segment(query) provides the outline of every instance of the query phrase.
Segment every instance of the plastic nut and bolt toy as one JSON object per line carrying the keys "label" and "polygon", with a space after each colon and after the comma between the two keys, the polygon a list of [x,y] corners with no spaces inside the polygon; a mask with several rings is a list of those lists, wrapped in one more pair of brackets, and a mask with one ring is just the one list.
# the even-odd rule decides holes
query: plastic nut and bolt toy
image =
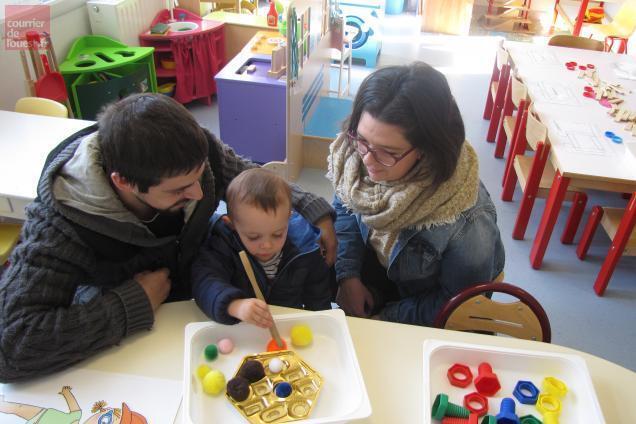
{"label": "plastic nut and bolt toy", "polygon": [[511,398],[504,398],[501,403],[500,408],[500,412],[497,416],[497,424],[517,424],[519,421],[519,419],[515,412],[515,401]]}
{"label": "plastic nut and bolt toy", "polygon": [[551,414],[559,415],[561,411],[561,402],[559,398],[555,396],[550,394],[543,393],[539,395],[536,406],[537,409],[542,415]]}
{"label": "plastic nut and bolt toy", "polygon": [[542,416],[543,422],[543,424],[559,424],[559,418],[557,414],[553,413],[547,413]]}
{"label": "plastic nut and bolt toy", "polygon": [[475,414],[470,414],[469,418],[451,417],[445,417],[441,420],[441,424],[479,424],[478,421],[478,416]]}
{"label": "plastic nut and bolt toy", "polygon": [[459,405],[449,402],[447,394],[439,393],[435,399],[432,408],[432,417],[438,420],[440,420],[445,417],[458,417],[465,418],[469,417],[470,412],[465,408]]}
{"label": "plastic nut and bolt toy", "polygon": [[478,367],[478,371],[479,371],[474,383],[477,390],[480,394],[487,396],[493,396],[499,391],[501,387],[500,383],[496,374],[492,372],[492,369],[490,364],[486,362],[482,362]]}
{"label": "plastic nut and bolt toy", "polygon": [[545,377],[542,384],[543,391],[558,397],[563,398],[567,393],[568,389],[566,384],[562,381],[554,377]]}
{"label": "plastic nut and bolt toy", "polygon": [[467,365],[459,363],[455,363],[448,369],[447,376],[450,384],[454,386],[463,388],[467,387],[471,382],[472,384],[473,377],[472,373]]}
{"label": "plastic nut and bolt toy", "polygon": [[480,416],[487,414],[488,410],[488,399],[484,396],[477,392],[473,392],[468,394],[464,398],[464,406],[472,413],[476,414]]}
{"label": "plastic nut and bolt toy", "polygon": [[491,415],[488,415],[484,416],[480,424],[497,424],[497,422],[496,417],[495,417]]}
{"label": "plastic nut and bolt toy", "polygon": [[532,415],[525,415],[527,416],[520,417],[520,424],[542,424],[541,420]]}
{"label": "plastic nut and bolt toy", "polygon": [[520,380],[517,383],[513,391],[513,395],[519,402],[523,404],[532,405],[536,404],[539,394],[539,390],[532,382]]}

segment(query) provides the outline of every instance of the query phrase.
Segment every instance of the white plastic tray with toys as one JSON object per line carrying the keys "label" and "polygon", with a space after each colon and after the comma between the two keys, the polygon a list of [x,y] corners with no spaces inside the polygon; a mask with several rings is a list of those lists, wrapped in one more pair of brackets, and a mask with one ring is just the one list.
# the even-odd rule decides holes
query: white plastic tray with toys
{"label": "white plastic tray with toys", "polygon": [[[280,419],[271,419],[266,410],[272,408],[272,389],[257,402],[256,409],[261,409],[248,420],[239,410],[238,402],[234,402],[224,389],[216,395],[206,394],[203,389],[203,382],[197,371],[203,365],[221,372],[227,381],[233,378],[246,357],[254,355],[263,359],[266,375],[260,382],[251,384],[248,401],[258,398],[257,392],[268,384],[275,386],[278,375],[270,375],[266,350],[270,337],[269,332],[245,323],[230,326],[209,322],[187,324],[185,331],[183,422],[188,424],[266,422],[276,423],[286,421],[293,414]],[[279,315],[274,317],[279,332],[291,351],[307,365],[306,370],[315,371],[321,377],[321,386],[317,388],[318,395],[308,416],[296,422],[311,423],[341,423],[370,416],[371,407],[345,317],[341,310],[329,310],[317,312]],[[305,347],[294,347],[290,339],[291,328],[298,325],[308,326],[313,336],[311,344]],[[205,354],[206,347],[225,338],[231,339],[235,348],[229,353],[219,355],[213,360],[208,360]],[[242,411],[252,414],[251,407]]]}
{"label": "white plastic tray with toys", "polygon": [[[557,422],[561,424],[571,424],[590,423],[601,424],[605,422],[585,361],[577,355],[544,352],[433,340],[426,340],[423,347],[424,392],[424,423],[429,424],[442,422],[433,417],[434,403],[439,394],[448,395],[448,402],[464,407],[466,395],[477,392],[476,384],[483,384],[483,380],[477,381],[480,363],[488,363],[499,382],[501,388],[492,396],[486,396],[489,415],[496,417],[503,399],[510,398],[514,401],[516,414],[519,418],[530,415],[545,423],[541,410],[552,412],[560,402],[560,411]],[[519,381],[531,382],[538,390],[540,396],[546,392],[543,386],[543,381],[547,377],[553,382],[566,384],[568,390],[563,397],[557,396],[558,400],[554,401],[545,396],[544,409],[537,405],[521,403],[513,393]],[[458,380],[472,380],[463,388],[450,383],[449,371],[455,364],[466,365],[473,376],[466,376],[462,370],[454,375]],[[521,398],[532,403],[534,389],[523,382]],[[472,404],[473,409],[479,410],[481,405],[479,401]],[[481,416],[477,422],[489,422]],[[529,420],[525,422],[538,422]]]}

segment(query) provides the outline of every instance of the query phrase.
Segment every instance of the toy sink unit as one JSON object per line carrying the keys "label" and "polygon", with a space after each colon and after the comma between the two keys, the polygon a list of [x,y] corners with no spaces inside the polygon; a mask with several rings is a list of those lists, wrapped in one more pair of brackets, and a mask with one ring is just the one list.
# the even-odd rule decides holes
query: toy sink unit
{"label": "toy sink unit", "polygon": [[[292,351],[322,377],[320,395],[309,416],[301,422],[308,424],[329,423],[342,423],[371,416],[371,408],[366,389],[344,314],[341,309],[274,316],[279,333]],[[204,393],[201,380],[197,375],[197,368],[204,364],[223,373],[227,382],[235,375],[245,357],[253,355],[263,356],[271,337],[268,331],[248,324],[224,325],[212,322],[190,323],[185,328],[183,423],[192,424],[221,423],[227,424],[248,422],[227,398],[224,389],[218,396]],[[307,347],[293,347],[290,337],[292,327],[300,324],[308,326],[313,334],[313,342]],[[215,344],[222,338],[230,338],[234,343],[234,350],[227,354],[220,354],[212,361],[205,360],[204,349],[210,344]]]}
{"label": "toy sink unit", "polygon": [[[561,408],[559,424],[578,424],[585,423],[604,424],[605,422],[585,361],[578,355],[516,349],[429,339],[423,343],[423,387],[424,423],[428,424],[440,422],[432,419],[432,406],[438,394],[443,393],[448,395],[448,401],[463,407],[465,396],[476,391],[474,383],[479,373],[478,368],[481,363],[488,363],[497,377],[501,386],[494,396],[487,397],[489,415],[496,416],[500,410],[500,404],[504,398],[512,398],[515,403],[515,413],[519,418],[530,414],[542,421],[542,416],[535,405],[522,403],[512,394],[520,380],[532,382],[544,394],[543,379],[547,377],[553,377],[566,384],[568,390],[560,400]],[[447,373],[454,364],[461,364],[469,367],[472,374],[472,382],[464,388],[451,385]]]}
{"label": "toy sink unit", "polygon": [[198,24],[194,22],[182,21],[176,21],[178,22],[173,22],[168,24],[170,31],[175,32],[184,32],[191,31],[195,30],[199,28]]}

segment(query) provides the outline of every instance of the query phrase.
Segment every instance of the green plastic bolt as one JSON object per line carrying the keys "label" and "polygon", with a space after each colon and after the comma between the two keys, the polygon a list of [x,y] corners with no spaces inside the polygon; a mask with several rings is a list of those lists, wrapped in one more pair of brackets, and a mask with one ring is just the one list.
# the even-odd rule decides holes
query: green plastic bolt
{"label": "green plastic bolt", "polygon": [[484,416],[481,422],[481,424],[496,424],[496,417],[495,417],[491,415],[488,415]]}
{"label": "green plastic bolt", "polygon": [[542,424],[542,421],[541,421],[537,418],[534,416],[530,414],[531,415],[526,415],[522,417],[520,417],[520,424]]}
{"label": "green plastic bolt", "polygon": [[432,417],[438,420],[448,416],[455,417],[468,418],[470,413],[469,410],[459,405],[449,402],[447,394],[439,393],[436,397],[432,407]]}

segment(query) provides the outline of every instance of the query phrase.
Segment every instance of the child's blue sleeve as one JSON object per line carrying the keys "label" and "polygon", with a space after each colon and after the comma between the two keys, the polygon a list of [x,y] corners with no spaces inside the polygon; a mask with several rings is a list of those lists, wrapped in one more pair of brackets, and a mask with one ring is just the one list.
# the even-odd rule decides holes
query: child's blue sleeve
{"label": "child's blue sleeve", "polygon": [[229,315],[228,310],[229,304],[234,300],[248,297],[242,290],[232,285],[231,280],[233,269],[232,250],[222,238],[211,234],[202,247],[192,265],[192,290],[193,296],[198,306],[210,319],[223,324],[237,324],[239,320]]}

